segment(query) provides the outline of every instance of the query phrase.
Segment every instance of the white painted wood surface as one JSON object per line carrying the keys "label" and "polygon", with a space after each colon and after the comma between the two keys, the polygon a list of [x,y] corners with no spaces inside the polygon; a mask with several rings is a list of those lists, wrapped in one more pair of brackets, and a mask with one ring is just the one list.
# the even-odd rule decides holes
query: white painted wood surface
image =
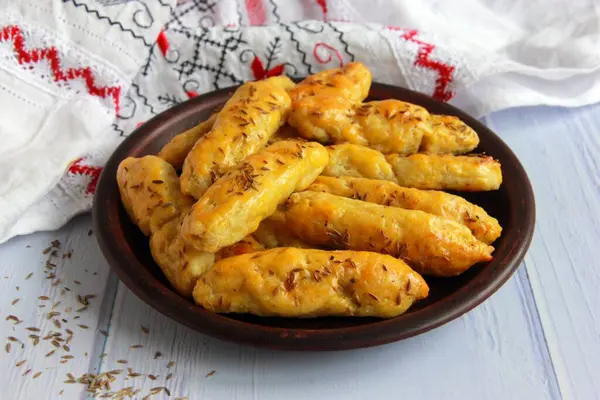
{"label": "white painted wood surface", "polygon": [[[378,398],[463,399],[600,399],[600,269],[600,105],[578,109],[534,108],[509,110],[486,117],[486,122],[505,139],[521,159],[533,183],[537,205],[536,231],[532,247],[517,274],[488,301],[463,317],[439,329],[405,341],[369,349],[330,353],[302,353],[267,351],[227,343],[195,333],[161,315],[141,302],[111,274],[92,236],[87,235],[92,221],[89,216],[80,217],[58,232],[42,233],[18,238],[0,246],[0,337],[7,343],[10,335],[25,342],[24,348],[12,341],[9,355],[2,348],[0,386],[11,390],[2,399],[86,399],[85,385],[64,383],[69,372],[75,375],[128,368],[144,376],[126,378],[126,371],[111,384],[114,391],[129,385],[142,390],[134,398],[142,398],[154,387],[167,386],[171,396],[162,391],[151,399],[186,397],[193,399],[352,399]],[[69,353],[63,349],[45,358],[53,346],[46,340],[33,347],[26,327],[40,327],[44,333],[58,330],[46,315],[58,300],[63,336],[67,327],[74,332]],[[40,254],[54,238],[62,242],[58,258],[54,258],[56,279],[45,279],[44,266],[49,255]],[[95,294],[88,309],[78,313],[77,295]],[[16,325],[6,316],[14,315],[25,322]],[[75,357],[60,365],[61,356],[70,354]],[[60,256],[72,249],[72,259]],[[18,368],[14,365],[21,360],[28,360]],[[60,294],[66,285],[71,291]],[[98,331],[107,330],[107,338]],[[155,359],[157,350],[163,355]]]}

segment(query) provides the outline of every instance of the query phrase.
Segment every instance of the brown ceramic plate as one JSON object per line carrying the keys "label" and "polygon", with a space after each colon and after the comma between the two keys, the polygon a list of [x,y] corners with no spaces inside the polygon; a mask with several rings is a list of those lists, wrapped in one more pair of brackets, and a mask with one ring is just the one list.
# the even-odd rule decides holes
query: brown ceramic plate
{"label": "brown ceramic plate", "polygon": [[502,236],[493,244],[496,248],[493,261],[475,266],[459,277],[440,279],[427,279],[431,289],[427,300],[417,304],[407,313],[396,318],[385,320],[373,318],[325,318],[303,319],[267,318],[245,315],[221,315],[206,311],[173,291],[159,268],[152,260],[147,239],[129,219],[121,205],[116,180],[116,172],[119,163],[128,156],[138,157],[155,153],[174,136],[208,118],[212,111],[228,99],[235,87],[217,91],[198,97],[170,109],[148,121],[128,137],[116,150],[107,163],[98,183],[93,209],[94,226],[101,249],[116,274],[138,297],[160,312],[193,329],[222,339],[269,348],[297,350],[335,350],[365,347],[388,343],[423,333],[455,319],[480,304],[505,283],[518,267],[530,244],[534,229],[535,209],[533,193],[526,172],[514,154],[502,140],[480,122],[454,107],[410,90],[382,84],[373,83],[369,99],[398,99],[421,105],[433,113],[457,116],[478,132],[481,142],[477,151],[489,154],[502,162],[504,182],[498,191],[484,193],[462,194],[469,200],[480,205],[499,220],[504,229]]}

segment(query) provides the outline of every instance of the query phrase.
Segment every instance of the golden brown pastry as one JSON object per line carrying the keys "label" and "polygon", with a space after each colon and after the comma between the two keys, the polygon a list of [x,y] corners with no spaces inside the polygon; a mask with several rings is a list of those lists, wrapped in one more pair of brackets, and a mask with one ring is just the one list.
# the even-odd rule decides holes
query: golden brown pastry
{"label": "golden brown pastry", "polygon": [[411,154],[418,151],[424,134],[430,134],[432,130],[429,113],[422,107],[409,103],[397,100],[390,100],[374,101],[366,103],[355,103],[339,96],[317,95],[310,97],[306,97],[294,103],[288,121],[290,125],[296,128],[301,136],[310,140],[316,140],[323,143],[352,143],[370,147],[385,153]]}
{"label": "golden brown pastry", "polygon": [[373,179],[396,180],[392,169],[382,153],[364,146],[352,144],[341,144],[327,147],[329,154],[329,162],[322,174],[326,176],[340,176],[367,177]]}
{"label": "golden brown pastry", "polygon": [[457,156],[451,155],[417,154],[405,157],[395,154],[391,154],[385,157],[394,170],[397,183],[402,186],[423,189],[469,191],[484,191],[497,190],[502,182],[501,164],[490,156]]}
{"label": "golden brown pastry", "polygon": [[270,248],[283,247],[310,248],[312,246],[306,243],[290,232],[290,231],[285,222],[285,215],[280,211],[276,211],[276,212],[261,222],[256,230],[252,235],[261,245],[268,249]]}
{"label": "golden brown pastry", "polygon": [[234,168],[248,156],[263,148],[273,134],[284,124],[290,108],[291,100],[286,90],[294,86],[293,82],[287,77],[280,76],[254,82],[248,82],[238,88],[219,113],[212,130],[197,141],[185,160],[181,177],[181,187],[183,192],[199,199],[213,182],[230,168]]}
{"label": "golden brown pastry", "polygon": [[300,100],[305,97],[317,95],[329,95],[340,96],[355,102],[361,102],[367,97],[370,89],[372,78],[369,69],[360,62],[352,62],[342,67],[319,72],[308,77],[301,82],[294,88],[289,91],[293,102]]}
{"label": "golden brown pastry", "polygon": [[285,219],[292,232],[305,241],[318,245],[345,249],[374,251],[402,258],[418,272],[425,275],[452,276],[460,274],[476,263],[491,260],[493,248],[475,239],[468,228],[453,221],[417,210],[408,210],[380,205],[333,195],[327,193],[304,192],[292,194],[286,204]]}
{"label": "golden brown pastry", "polygon": [[153,233],[150,239],[150,248],[152,256],[176,291],[186,297],[191,297],[193,289],[199,277],[207,271],[215,262],[215,253],[202,252],[185,243],[180,234],[180,225],[184,215],[181,216],[169,222]]}
{"label": "golden brown pastry", "polygon": [[446,153],[457,154],[464,154],[472,151],[479,145],[479,138],[476,132],[457,117],[444,115],[431,115],[432,130],[424,133],[419,150],[421,152],[442,154]]}
{"label": "golden brown pastry", "polygon": [[177,292],[186,297],[191,297],[193,289],[199,277],[212,267],[215,261],[230,257],[262,250],[262,246],[250,236],[230,246],[223,248],[218,253],[201,252],[185,242],[180,234],[180,226],[185,214],[169,222],[153,233],[150,239],[150,248],[153,258]]}
{"label": "golden brown pastry", "polygon": [[194,300],[205,309],[220,313],[249,313],[261,316],[300,317],[341,316],[369,316],[389,318],[403,314],[415,301],[427,297],[429,289],[422,277],[401,261],[389,256],[370,252],[338,251],[325,251],[312,249],[278,248],[229,258],[218,262],[203,276],[198,280],[193,292]]}
{"label": "golden brown pastry", "polygon": [[179,184],[179,178],[171,165],[159,157],[149,155],[141,158],[127,158],[120,163],[117,173],[117,181],[123,204],[133,222],[137,225],[146,236],[157,230],[167,222],[179,216],[183,210],[187,210],[193,202],[192,198],[181,194]]}
{"label": "golden brown pastry", "polygon": [[219,113],[213,113],[209,119],[178,135],[171,139],[159,152],[157,156],[163,159],[172,165],[177,170],[181,170],[185,159],[193,147],[197,140],[210,131],[213,127]]}
{"label": "golden brown pastry", "polygon": [[313,182],[328,162],[328,151],[316,142],[280,141],[245,159],[238,169],[231,171],[216,181],[193,207],[191,212],[182,225],[182,234],[185,240],[201,251],[215,252],[240,240],[257,229],[261,221],[274,213],[278,205],[285,201],[289,195],[295,191],[304,189]]}
{"label": "golden brown pastry", "polygon": [[475,238],[487,244],[494,242],[501,234],[502,228],[496,219],[488,215],[484,209],[458,196],[439,191],[428,191],[402,187],[389,181],[347,177],[336,178],[321,176],[306,190],[317,192],[323,192],[344,197],[357,199],[386,206],[397,207],[412,210],[419,210],[452,220],[469,228],[473,234]]}
{"label": "golden brown pastry", "polygon": [[184,216],[190,209],[194,199],[183,195],[180,191],[178,178],[172,166],[162,159],[155,156],[146,156],[141,158],[127,158],[120,164],[117,174],[117,179],[123,203],[131,218],[140,228],[144,234],[150,235],[150,247],[153,258],[165,274],[170,283],[180,294],[190,297],[197,278],[213,264],[215,256],[211,253],[202,253],[185,244],[179,234],[179,227]]}

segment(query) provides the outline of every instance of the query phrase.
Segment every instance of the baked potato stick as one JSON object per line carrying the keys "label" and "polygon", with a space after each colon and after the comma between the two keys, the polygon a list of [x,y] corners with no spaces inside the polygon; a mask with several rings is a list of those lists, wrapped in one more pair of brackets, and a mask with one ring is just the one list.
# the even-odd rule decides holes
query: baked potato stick
{"label": "baked potato stick", "polygon": [[468,228],[453,221],[417,210],[408,210],[380,205],[333,195],[327,193],[303,192],[293,194],[286,204],[285,219],[292,232],[305,241],[318,245],[343,249],[375,251],[402,258],[418,272],[425,275],[444,276],[454,276],[460,274],[476,263],[491,260],[493,248],[475,239]]}
{"label": "baked potato stick", "polygon": [[220,313],[249,313],[261,316],[298,317],[345,316],[367,316],[389,318],[403,314],[415,301],[427,297],[429,289],[423,278],[402,261],[389,256],[370,252],[338,251],[327,251],[312,249],[278,248],[230,258],[218,262],[203,276],[198,280],[193,292],[194,300],[205,309]]}
{"label": "baked potato stick", "polygon": [[179,216],[182,212],[187,211],[193,202],[192,198],[181,194],[178,177],[173,167],[161,158],[151,155],[140,158],[129,157],[121,162],[117,171],[117,181],[123,205],[131,219],[147,237],[167,222]]}
{"label": "baked potato stick", "polygon": [[329,153],[329,163],[323,171],[322,175],[336,177],[341,176],[364,177],[374,179],[395,180],[395,176],[391,167],[382,153],[364,146],[352,144],[341,144],[326,147]]}
{"label": "baked potato stick", "polygon": [[309,76],[289,91],[293,102],[297,101],[307,96],[322,95],[327,95],[340,96],[355,102],[362,102],[368,95],[372,81],[372,77],[368,68],[359,62],[353,62],[339,68],[329,69]]}
{"label": "baked potato stick", "polygon": [[284,214],[280,211],[276,211],[275,213],[262,221],[259,225],[257,229],[252,235],[261,245],[268,249],[272,248],[281,247],[312,248],[312,245],[306,243],[290,232],[290,231],[286,224]]}
{"label": "baked potato stick", "polygon": [[179,188],[179,180],[172,166],[161,158],[154,156],[147,156],[140,158],[127,158],[118,166],[117,179],[123,203],[133,221],[139,226],[143,233],[150,236],[150,248],[152,256],[176,291],[185,296],[190,297],[197,279],[203,273],[214,263],[214,254],[200,252],[185,244],[179,234],[180,223],[193,204],[193,199],[182,194]]}
{"label": "baked potato stick", "polygon": [[160,151],[157,155],[172,165],[177,170],[181,170],[185,159],[197,141],[212,129],[219,113],[213,113],[209,119],[186,131],[176,136],[167,143]]}
{"label": "baked potato stick", "polygon": [[419,210],[452,220],[469,228],[473,234],[475,238],[487,244],[494,242],[501,234],[502,228],[496,219],[488,215],[484,209],[458,196],[439,191],[428,191],[411,188],[406,188],[389,181],[347,177],[336,178],[321,176],[306,190],[317,192],[324,192],[339,196],[361,200],[382,205],[413,210]]}
{"label": "baked potato stick", "polygon": [[307,188],[321,172],[328,161],[328,152],[324,147],[315,142],[280,141],[247,158],[238,169],[231,171],[216,181],[193,207],[191,213],[186,217],[182,226],[182,234],[184,239],[201,251],[215,252],[240,240],[257,229],[261,221],[274,213],[278,205],[284,202],[292,192]]}
{"label": "baked potato stick", "polygon": [[248,156],[263,148],[273,134],[284,124],[290,108],[291,100],[286,90],[295,85],[288,77],[279,76],[255,82],[248,82],[242,85],[226,103],[218,115],[211,131],[199,139],[195,144],[184,161],[181,182],[182,191],[198,199],[215,180],[229,169],[234,168]]}
{"label": "baked potato stick", "polygon": [[[193,199],[182,194],[179,188],[179,180],[172,166],[161,158],[154,156],[147,156],[140,158],[127,158],[119,165],[117,179],[123,203],[133,222],[139,226],[143,233],[150,236],[150,248],[152,256],[176,291],[187,297],[191,297],[192,291],[198,277],[211,267],[215,260],[215,254],[199,251],[186,244],[180,234],[180,225],[193,203]],[[250,237],[218,252],[216,259],[258,250],[263,247]]]}
{"label": "baked potato stick", "polygon": [[215,253],[202,252],[185,243],[180,234],[180,225],[184,215],[167,223],[157,231],[153,233],[150,239],[150,249],[153,258],[177,292],[186,297],[191,297],[193,289],[199,277],[207,271],[215,263]]}
{"label": "baked potato stick", "polygon": [[385,157],[394,170],[397,183],[402,186],[423,189],[469,191],[487,191],[499,189],[502,182],[501,164],[490,156],[457,156],[451,155],[417,154],[405,157],[395,154],[391,154]]}
{"label": "baked potato stick", "polygon": [[442,115],[431,115],[432,130],[424,133],[419,150],[421,152],[443,154],[447,153],[454,154],[464,154],[472,151],[479,145],[479,138],[476,132],[457,117]]}
{"label": "baked potato stick", "polygon": [[385,153],[411,154],[418,152],[424,133],[429,134],[432,130],[429,113],[422,107],[409,103],[397,100],[374,101],[366,103],[354,103],[342,97],[319,95],[307,97],[293,103],[288,121],[290,125],[296,128],[301,136],[307,139],[332,144],[349,143],[367,146]]}
{"label": "baked potato stick", "polygon": [[153,233],[150,239],[150,248],[153,258],[177,292],[186,297],[192,297],[192,292],[198,278],[213,266],[214,262],[225,258],[261,250],[262,246],[250,236],[237,243],[222,249],[218,253],[201,252],[185,242],[180,234],[180,227],[184,214],[178,218],[169,222]]}

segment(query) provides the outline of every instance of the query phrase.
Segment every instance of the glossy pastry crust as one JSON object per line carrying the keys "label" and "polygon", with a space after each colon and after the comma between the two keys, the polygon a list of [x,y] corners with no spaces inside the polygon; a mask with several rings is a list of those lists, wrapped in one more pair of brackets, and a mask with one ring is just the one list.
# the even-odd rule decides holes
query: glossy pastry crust
{"label": "glossy pastry crust", "polygon": [[320,176],[315,181],[307,190],[317,192],[323,192],[339,196],[356,199],[387,206],[396,207],[412,210],[419,210],[451,220],[468,227],[477,239],[487,244],[491,244],[501,235],[502,229],[496,218],[491,217],[484,209],[458,196],[440,191],[414,189],[402,187],[390,181],[348,177],[339,178]]}
{"label": "glossy pastry crust", "polygon": [[203,276],[198,280],[193,292],[194,300],[205,309],[220,313],[249,313],[261,316],[300,317],[341,316],[369,316],[389,318],[403,314],[415,301],[427,297],[429,289],[423,278],[402,261],[386,255],[368,252],[340,251],[327,251],[312,249],[278,248],[229,258],[218,262]]}
{"label": "glossy pastry crust", "polygon": [[312,75],[303,80],[294,88],[289,91],[293,102],[298,101],[306,97],[317,95],[327,95],[340,96],[355,102],[362,102],[368,95],[372,81],[372,77],[368,68],[363,64],[359,62],[352,62],[342,67],[323,71]]}
{"label": "glossy pastry crust", "polygon": [[463,272],[476,263],[491,260],[493,247],[476,240],[468,228],[453,221],[417,210],[408,210],[380,205],[323,193],[305,191],[293,194],[286,203],[285,219],[292,232],[305,241],[317,245],[345,249],[374,251],[402,258],[418,272],[425,275],[444,276],[454,276]]}
{"label": "glossy pastry crust", "polygon": [[121,162],[117,171],[117,181],[123,205],[131,219],[141,230],[147,236],[159,229],[166,223],[180,215],[183,210],[187,210],[193,202],[192,198],[182,195],[180,191],[179,178],[171,165],[159,157],[150,155],[139,158],[129,157]]}
{"label": "glossy pastry crust", "polygon": [[382,153],[364,146],[352,144],[341,144],[339,145],[326,146],[329,153],[329,162],[322,174],[326,176],[338,177],[339,176],[364,177],[373,179],[390,180],[395,180],[395,176],[391,167]]}
{"label": "glossy pastry crust", "polygon": [[405,157],[395,154],[391,154],[385,157],[393,169],[397,183],[402,186],[422,189],[468,191],[487,191],[499,189],[502,182],[501,164],[490,156],[457,156],[451,155],[417,154]]}
{"label": "glossy pastry crust", "polygon": [[328,151],[318,143],[294,141],[280,141],[245,159],[238,169],[231,171],[216,181],[193,207],[191,212],[182,225],[182,234],[185,240],[201,251],[215,252],[240,240],[257,229],[261,221],[274,213],[278,205],[282,203],[295,191],[304,189],[314,181],[328,162]]}
{"label": "glossy pastry crust", "polygon": [[291,103],[287,90],[293,87],[294,83],[287,77],[279,76],[255,82],[248,82],[242,85],[227,102],[218,115],[211,131],[199,139],[194,145],[185,160],[181,177],[181,187],[183,192],[199,199],[216,179],[229,169],[234,168],[248,156],[263,148],[271,137],[285,122]]}
{"label": "glossy pastry crust", "polygon": [[316,140],[323,143],[352,143],[366,146],[384,153],[412,154],[418,151],[424,134],[431,134],[432,130],[429,113],[422,107],[409,103],[397,100],[390,100],[374,101],[366,103],[355,103],[341,97],[325,95],[319,95],[311,97],[306,97],[299,101],[293,103],[292,110],[289,117],[289,124],[297,129],[301,136],[310,140]]}
{"label": "glossy pastry crust", "polygon": [[472,151],[479,145],[479,138],[476,132],[457,117],[444,115],[431,115],[430,122],[431,120],[432,130],[424,133],[419,150],[421,152],[443,154],[449,153],[452,154],[464,154]]}
{"label": "glossy pastry crust", "polygon": [[197,141],[212,129],[219,113],[213,113],[209,119],[186,131],[176,136],[167,143],[159,152],[157,156],[163,159],[172,165],[177,170],[181,170],[185,159]]}
{"label": "glossy pastry crust", "polygon": [[180,226],[185,214],[169,222],[153,233],[150,239],[150,248],[153,258],[177,292],[186,297],[192,297],[192,292],[197,280],[213,266],[214,262],[226,258],[261,250],[264,248],[253,237],[249,236],[238,242],[222,249],[218,253],[201,252],[185,242],[180,234]]}
{"label": "glossy pastry crust", "polygon": [[184,215],[166,224],[157,231],[153,233],[150,239],[150,248],[152,256],[155,261],[159,266],[175,290],[183,296],[187,297],[191,297],[193,289],[199,277],[207,271],[215,263],[215,254],[213,253],[199,251],[186,243],[180,235],[180,225]]}

